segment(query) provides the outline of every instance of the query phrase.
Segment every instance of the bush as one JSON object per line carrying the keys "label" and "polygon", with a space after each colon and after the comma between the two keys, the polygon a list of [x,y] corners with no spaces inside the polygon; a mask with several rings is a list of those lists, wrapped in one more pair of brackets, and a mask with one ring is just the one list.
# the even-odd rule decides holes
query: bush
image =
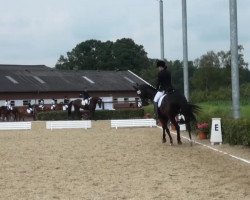
{"label": "bush", "polygon": [[122,109],[120,110],[100,110],[96,111],[93,117],[93,120],[102,120],[119,119],[128,119],[139,118],[143,118],[144,114],[144,110],[142,109]]}
{"label": "bush", "polygon": [[[142,109],[124,109],[120,110],[96,110],[93,116],[93,120],[101,120],[118,119],[122,119],[139,118],[143,118],[144,114],[144,110]],[[66,111],[53,111],[49,112],[42,112],[38,113],[37,118],[37,119],[42,121],[51,120],[68,120],[68,115]]]}
{"label": "bush", "polygon": [[217,117],[222,118],[221,122],[222,132],[223,142],[226,143],[233,145],[241,145],[250,146],[250,119],[243,119],[237,120],[233,119],[229,113],[228,109],[224,109],[226,108],[222,106],[215,106],[203,105],[205,106],[201,106],[203,110],[202,111],[197,117],[197,119],[198,123],[205,122],[209,123],[209,127],[211,127],[212,119],[212,118]]}
{"label": "bush", "polygon": [[237,120],[233,119],[223,119],[222,122],[222,131],[223,141],[232,145],[241,145],[250,146],[250,120],[246,119],[241,119]]}
{"label": "bush", "polygon": [[66,120],[68,119],[68,115],[66,111],[51,111],[47,112],[41,112],[37,113],[37,120],[45,121],[48,120]]}

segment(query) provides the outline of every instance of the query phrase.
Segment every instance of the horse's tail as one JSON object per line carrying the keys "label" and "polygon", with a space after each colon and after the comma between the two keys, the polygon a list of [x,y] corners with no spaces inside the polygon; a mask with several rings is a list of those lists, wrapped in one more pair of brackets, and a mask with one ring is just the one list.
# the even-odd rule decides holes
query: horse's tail
{"label": "horse's tail", "polygon": [[68,105],[68,116],[71,116],[71,112],[73,101],[71,101]]}
{"label": "horse's tail", "polygon": [[182,105],[181,109],[181,113],[185,116],[185,122],[191,122],[191,121],[195,122],[197,121],[196,116],[201,110],[200,106],[193,104],[189,102],[185,103],[187,104]]}

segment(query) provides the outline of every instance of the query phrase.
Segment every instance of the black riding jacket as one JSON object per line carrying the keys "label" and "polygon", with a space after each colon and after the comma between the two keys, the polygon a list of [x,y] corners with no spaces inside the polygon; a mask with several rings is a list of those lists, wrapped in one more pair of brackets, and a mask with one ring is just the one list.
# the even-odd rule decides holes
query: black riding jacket
{"label": "black riding jacket", "polygon": [[168,91],[172,89],[173,89],[171,78],[171,74],[166,68],[164,69],[158,73],[157,81],[156,86],[157,90],[160,91]]}
{"label": "black riding jacket", "polygon": [[84,91],[82,94],[82,98],[85,99],[89,99],[90,98],[90,94],[89,96],[88,92]]}

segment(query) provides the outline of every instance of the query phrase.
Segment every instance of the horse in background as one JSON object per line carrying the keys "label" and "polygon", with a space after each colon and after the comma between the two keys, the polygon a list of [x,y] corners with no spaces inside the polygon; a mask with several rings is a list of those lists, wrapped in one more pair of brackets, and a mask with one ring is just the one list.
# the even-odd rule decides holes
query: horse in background
{"label": "horse in background", "polygon": [[7,122],[8,121],[11,119],[12,110],[10,108],[9,110],[7,106],[1,106],[0,109],[0,118],[2,118],[2,121],[5,121],[5,118]]}
{"label": "horse in background", "polygon": [[[183,115],[185,119],[182,124],[186,124],[186,126],[189,136],[191,144],[192,146],[191,133],[191,127],[190,122],[196,122],[196,117],[195,115],[199,113],[200,109],[200,107],[196,105],[190,103],[186,100],[185,96],[176,90],[172,90],[167,93],[167,95],[162,98],[162,101],[160,106],[158,109],[159,119],[161,123],[163,131],[163,135],[162,142],[165,143],[166,141],[166,131],[169,137],[171,146],[173,144],[173,140],[168,127],[168,122],[170,121],[173,125],[174,126],[176,131],[177,131],[177,140],[178,144],[182,144],[180,136],[180,128],[176,118],[177,115]],[[133,86],[136,90],[139,97],[141,98],[142,102],[142,106],[145,106],[152,102],[157,91],[156,89],[151,86],[147,84],[141,84],[143,85],[139,85]]]}
{"label": "horse in background", "polygon": [[[68,105],[68,117],[73,119],[77,118],[76,119],[84,118],[82,119],[92,119],[94,113],[96,108],[96,106],[97,104],[100,109],[102,105],[102,99],[98,97],[91,97],[89,103],[90,104],[83,105],[82,103],[82,99],[78,99],[71,101]],[[74,107],[74,113],[72,116],[72,107]],[[81,109],[83,109],[83,113],[81,114],[80,108]]]}
{"label": "horse in background", "polygon": [[33,120],[37,120],[36,119],[35,111],[36,113],[34,106],[17,106],[13,107],[13,108],[12,112],[14,116],[14,120],[17,121],[25,121],[25,119]]}

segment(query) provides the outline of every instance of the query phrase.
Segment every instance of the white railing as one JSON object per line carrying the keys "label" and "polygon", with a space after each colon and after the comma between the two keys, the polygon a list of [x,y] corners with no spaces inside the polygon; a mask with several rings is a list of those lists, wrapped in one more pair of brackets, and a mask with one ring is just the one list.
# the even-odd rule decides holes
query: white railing
{"label": "white railing", "polygon": [[0,125],[0,130],[27,130],[31,129],[31,122],[1,122]]}
{"label": "white railing", "polygon": [[91,128],[91,120],[79,120],[75,121],[47,121],[46,124],[46,128],[49,129],[67,129],[80,128],[78,129],[85,128],[83,129]]}
{"label": "white railing", "polygon": [[152,127],[156,126],[156,121],[153,119],[126,119],[122,120],[111,120],[111,128],[115,128],[117,129],[119,127]]}

